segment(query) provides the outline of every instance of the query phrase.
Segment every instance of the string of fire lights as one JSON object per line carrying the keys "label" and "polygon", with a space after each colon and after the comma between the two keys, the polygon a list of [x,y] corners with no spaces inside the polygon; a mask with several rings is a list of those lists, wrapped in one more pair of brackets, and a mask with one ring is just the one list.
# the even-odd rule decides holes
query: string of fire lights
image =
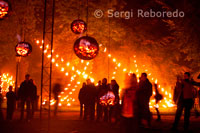
{"label": "string of fire lights", "polygon": [[[96,57],[98,53],[99,49],[99,46],[97,42],[94,38],[89,36],[86,33],[86,36],[83,36],[76,40],[74,44],[74,51],[77,56],[81,59],[81,63],[85,62],[83,61],[85,60],[90,60]],[[78,14],[78,19],[73,21],[71,24],[71,29],[73,33],[77,34],[81,34],[87,31],[88,15],[88,0],[87,1],[87,14],[86,18],[87,22],[86,24],[83,20],[79,19],[79,15]],[[77,73],[72,76],[71,77],[71,84],[77,77],[77,75],[82,75],[84,79],[90,78],[92,82],[94,82],[94,78],[93,78],[86,73],[87,67],[89,64],[89,62],[87,62],[83,72],[77,69],[76,71],[75,66],[72,66],[72,71],[74,71]],[[70,100],[74,102],[76,100],[73,98],[68,98],[68,95],[64,97],[65,98],[61,98],[61,95],[58,96],[62,99],[60,101],[63,102],[66,100],[68,101],[67,106],[69,106],[71,105],[69,101]],[[80,84],[79,80],[71,91],[69,91],[69,95],[72,95],[72,92],[76,90],[75,88],[77,88]],[[55,63],[56,67],[59,67],[59,64],[57,63],[55,58],[52,58],[52,63]],[[46,45],[46,50],[45,48],[44,53],[47,53],[48,51],[48,45]],[[55,100],[51,100],[50,103],[52,106],[55,102]],[[63,72],[65,71],[65,67],[61,67],[61,72]],[[69,67],[70,63],[68,61],[66,65]],[[68,76],[70,72],[66,72],[65,75]],[[51,57],[51,54],[50,54],[46,56],[49,58]],[[61,58],[61,62],[64,62],[64,60],[65,59]],[[67,86],[69,87],[73,85],[69,84]],[[63,89],[66,91],[69,89],[67,88]],[[56,55],[57,59],[59,56],[60,55]],[[59,107],[60,106],[63,104],[59,103]],[[44,104],[47,102],[45,101],[42,103]],[[61,94],[64,94],[64,92],[61,92]],[[38,39],[37,42],[39,43]],[[42,46],[39,47],[42,48]],[[53,50],[52,52],[54,52]]]}
{"label": "string of fire lights", "polygon": [[[52,61],[57,68],[60,68],[60,71],[65,73],[65,76],[70,76],[70,72],[72,72],[70,79],[70,83],[68,83],[66,87],[64,89],[59,96],[61,99],[59,105],[60,107],[66,100],[67,102],[67,106],[71,106],[71,105],[70,101],[75,102],[75,98],[70,97],[73,93],[74,92],[75,92],[77,87],[80,87],[81,82],[78,80],[82,80],[81,79],[77,79],[78,81],[72,87],[73,82],[75,81],[78,76],[77,76],[78,74],[80,78],[81,76],[85,81],[85,79],[90,78],[93,83],[94,81],[94,79],[90,74],[92,74],[92,71],[89,75],[86,71],[87,70],[90,63],[89,61],[80,60],[79,64],[80,63],[84,65],[82,73],[81,70],[77,69],[76,66],[69,62],[65,62],[64,58],[59,55],[60,54],[55,54],[55,56],[56,57],[52,58]],[[49,50],[49,46],[48,43],[45,47],[44,53],[46,54],[47,58],[51,59],[50,58],[50,54],[48,54]],[[43,42],[42,41],[36,40],[36,44],[42,49],[42,45],[39,45]],[[43,104],[44,106],[47,102],[47,98],[44,98]],[[51,105],[53,105],[55,104],[55,100],[53,98],[51,101]],[[67,69],[68,67],[68,70],[72,70],[71,71],[67,71]],[[64,95],[65,93],[69,93],[65,95]]]}
{"label": "string of fire lights", "polygon": [[[74,51],[76,55],[80,58],[85,59],[83,60],[88,60],[92,59],[97,56],[99,50],[99,46],[95,39],[91,37],[87,36],[83,36],[77,40],[76,41],[74,45]],[[87,29],[87,24],[82,20],[78,19],[74,21],[73,21],[71,25],[71,30],[76,34],[80,34],[86,31]],[[0,2],[0,19],[3,19],[8,16],[9,13],[11,8],[10,7],[10,3],[9,5],[8,1],[2,0]],[[74,71],[79,75],[81,75],[82,74],[84,79],[91,78],[92,82],[94,82],[94,79],[86,74],[86,72],[81,72],[79,69],[75,70],[75,68],[76,67],[72,66],[72,71]],[[165,102],[167,105],[167,106],[163,104],[163,106],[164,108],[173,106],[172,101],[171,99],[169,101],[165,96],[164,98]],[[68,94],[67,96],[60,100],[63,102],[67,99],[68,103],[67,105],[70,106],[69,100],[75,101],[75,99],[69,98]],[[121,63],[116,61],[115,57],[114,59],[113,57],[113,62],[116,63],[117,66],[115,68],[117,71],[117,68],[121,66]],[[169,93],[163,88],[161,88],[162,93],[163,92],[171,98],[171,95],[171,93]],[[136,69],[137,77],[139,77],[139,70],[137,67],[136,60],[134,60],[135,65]],[[77,76],[75,73],[72,77],[71,75],[71,83],[74,81]],[[53,57],[52,62],[56,64],[54,65],[59,68],[59,64],[55,62],[57,61]],[[49,45],[46,45],[46,50],[45,48],[44,53],[47,53]],[[114,79],[116,74],[116,71],[114,71],[112,77],[112,79]],[[78,81],[74,87],[78,87],[79,84],[80,86],[80,81]],[[19,44],[19,46],[18,48],[16,45],[16,49],[21,49],[21,47],[20,45],[24,45],[24,42],[23,44]],[[61,67],[61,72],[64,72],[66,68],[62,67]],[[86,67],[85,65],[84,70],[86,70],[88,65],[89,65],[89,62],[87,62]],[[154,79],[152,76],[152,81],[156,80],[155,81],[154,83],[157,84],[157,79]],[[70,62],[65,63],[68,67],[70,66]],[[153,101],[154,103],[155,101],[155,100],[151,100],[150,104],[150,108]],[[73,90],[68,93],[71,94],[73,93],[71,92],[77,90],[75,89],[71,89]],[[51,104],[52,106],[55,102],[53,99],[51,102]],[[111,58],[111,54],[109,52],[107,56]],[[52,56],[48,54],[46,58],[50,58]],[[124,67],[123,72],[127,72],[127,69],[125,68]],[[65,72],[65,75],[68,76],[69,74],[69,72]],[[61,62],[64,62],[64,60],[65,59],[61,58]],[[24,51],[17,50],[19,51],[23,54]],[[70,82],[67,86],[69,87],[71,86]],[[39,40],[37,40],[36,43],[39,44]],[[60,57],[59,56],[57,53],[56,58]],[[45,98],[43,104],[45,104],[46,100]],[[147,75],[151,76],[151,72]],[[65,88],[65,91],[69,90],[67,89],[69,88]],[[104,53],[105,52],[107,51],[105,47]],[[85,61],[81,60],[81,64],[82,63]],[[59,103],[59,107],[60,106],[63,104]],[[26,55],[30,53],[25,53],[24,53]],[[158,88],[160,88],[160,85],[158,85]],[[61,94],[64,94],[64,92],[61,92]],[[155,96],[155,91],[153,93]],[[26,49],[25,52],[27,52],[27,50]],[[132,72],[130,69],[130,73]],[[39,47],[42,48],[42,46]],[[136,58],[136,56],[133,57]]]}
{"label": "string of fire lights", "polygon": [[[158,85],[158,88],[161,89],[161,92],[164,93],[164,97],[163,100],[159,101],[159,104],[163,104],[162,105],[161,107],[165,108],[170,107],[174,107],[175,105],[173,103],[172,98],[172,94],[168,92],[168,91],[161,87],[161,85]],[[115,70],[112,74],[112,79],[115,79],[115,75],[117,74],[116,70],[117,72],[118,68],[122,67],[122,63],[121,62],[117,62],[116,58],[113,57],[113,59],[112,56],[112,55],[108,53],[108,57],[111,58],[113,62],[114,62],[116,66],[115,65]],[[132,56],[134,57],[134,62],[133,60],[135,68],[135,72],[137,76],[138,79],[140,75],[137,62],[136,57],[136,55]],[[155,92],[156,91],[153,91],[153,95],[149,104],[151,109],[152,107],[153,109],[153,106],[159,107],[159,105],[157,104],[155,104],[155,98],[154,100]],[[158,84],[158,80],[153,77],[151,77],[152,75],[150,72],[148,75],[149,76],[152,78],[150,78],[154,84]],[[128,72],[127,68],[123,68],[122,71],[124,72]],[[133,73],[133,70],[130,70],[129,73]],[[148,72],[148,69],[145,69],[145,72]],[[105,47],[104,51],[106,52],[107,50]],[[121,92],[121,88],[119,91]],[[144,64],[143,67],[145,66]],[[139,78],[138,81],[139,83]]]}
{"label": "string of fire lights", "polygon": [[[85,71],[83,72],[80,71],[75,69],[75,66],[71,66],[73,67],[71,69],[73,73],[74,72],[78,73],[72,76],[71,76],[70,80],[72,82],[66,85],[68,86],[64,89],[65,91],[70,90],[69,87],[72,87],[71,91],[68,91],[68,94],[64,96],[61,96],[65,94],[64,92],[61,92],[61,95],[59,96],[61,99],[61,103],[59,103],[59,106],[62,106],[62,103],[66,101],[67,101],[67,106],[71,106],[70,100],[73,102],[75,102],[75,98],[70,97],[75,90],[76,92],[76,89],[79,85],[80,87],[80,81],[77,81],[77,83],[73,88],[71,84],[74,81],[77,76],[78,75],[82,75],[84,79],[91,78],[93,83],[95,80],[89,76],[88,75]],[[163,99],[162,102],[161,100],[159,104],[162,104],[162,107],[166,108],[169,107],[173,107],[174,105],[171,100],[172,96],[171,93],[170,93],[163,88],[162,89],[160,85],[158,85],[158,89],[159,87],[163,93],[164,92],[165,93],[164,100],[164,102],[167,104],[162,103]],[[61,72],[65,72],[65,76],[69,76],[69,72],[66,72],[65,71],[65,67],[62,66],[58,63],[57,63],[56,59],[58,59],[59,61],[59,57],[60,57],[60,61],[64,64],[64,59],[58,55],[59,54],[56,54],[56,58],[54,58],[52,60],[56,67],[61,67]],[[108,53],[108,57],[112,59],[112,60],[116,65],[115,70],[118,70],[118,68],[122,67],[122,63],[118,62],[117,62],[116,58],[112,57],[112,55]],[[135,54],[133,57],[135,58],[134,63],[134,67],[135,65],[137,77],[139,77],[140,76],[138,67],[137,62]],[[153,107],[152,105],[159,107],[159,105],[155,105],[155,99],[152,98],[149,104],[152,109]],[[115,71],[114,70],[112,77],[112,79],[115,79],[115,75],[118,73]],[[152,77],[151,80],[154,81],[155,84],[157,84],[158,80]],[[84,68],[84,70],[86,70],[90,63],[87,61],[86,65]],[[123,68],[122,70],[123,72],[127,72],[128,71],[127,68]],[[51,105],[54,105],[55,101],[53,98],[51,101]],[[46,45],[46,48],[44,52],[47,53],[48,50],[48,45]],[[66,65],[68,67],[70,66],[70,62],[67,62]],[[104,53],[107,53],[107,48],[105,48],[104,51]],[[44,104],[45,104],[47,100],[45,99],[43,103]],[[150,74],[149,72],[148,76],[152,76],[151,72]],[[37,40],[36,43],[39,44],[39,40]],[[49,58],[51,57],[47,54],[47,58]],[[81,60],[81,63],[84,63],[84,60]],[[145,72],[148,72],[148,69],[145,69]],[[130,70],[129,73],[131,73],[134,71]],[[153,95],[155,95],[155,91],[153,91]],[[42,48],[41,45],[40,48]],[[139,78],[138,81],[139,83]],[[168,99],[167,97],[168,95]],[[120,90],[121,92],[121,89]]]}

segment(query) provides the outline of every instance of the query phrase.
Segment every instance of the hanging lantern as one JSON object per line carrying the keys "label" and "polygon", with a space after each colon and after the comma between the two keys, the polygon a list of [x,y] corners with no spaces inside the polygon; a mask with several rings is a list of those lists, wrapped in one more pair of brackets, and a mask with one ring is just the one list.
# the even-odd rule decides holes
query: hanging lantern
{"label": "hanging lantern", "polygon": [[30,54],[32,51],[32,47],[29,43],[25,42],[20,42],[16,45],[15,50],[17,54],[17,56],[21,56],[24,57],[30,55]]}
{"label": "hanging lantern", "polygon": [[71,24],[71,28],[72,32],[76,33],[74,34],[79,34],[84,33],[87,29],[87,25],[83,20],[77,19],[79,20],[74,20]]}
{"label": "hanging lantern", "polygon": [[77,56],[81,59],[86,60],[90,60],[96,57],[98,53],[99,49],[99,46],[97,42],[94,38],[88,36],[84,36],[80,38],[75,41],[74,46],[74,51]]}
{"label": "hanging lantern", "polygon": [[0,0],[0,19],[4,19],[8,14],[10,10],[9,3],[3,0]]}

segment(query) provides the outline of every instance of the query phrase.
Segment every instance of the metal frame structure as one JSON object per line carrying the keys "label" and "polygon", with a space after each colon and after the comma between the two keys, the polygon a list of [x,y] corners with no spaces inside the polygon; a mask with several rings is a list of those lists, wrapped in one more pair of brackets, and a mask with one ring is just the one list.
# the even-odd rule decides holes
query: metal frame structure
{"label": "metal frame structure", "polygon": [[[49,108],[48,111],[48,118],[50,121],[50,112],[51,108],[50,106],[51,96],[52,72],[52,65],[53,47],[53,41],[54,27],[54,23],[55,5],[55,0],[44,0],[44,15],[43,30],[42,53],[42,61],[41,78],[41,89],[40,114],[40,119],[42,119],[42,110],[43,110],[42,106],[43,98],[44,94],[42,93],[46,92],[48,95],[49,100],[48,101]],[[50,59],[45,58],[45,52],[51,55]],[[48,45],[49,45],[48,51],[46,52],[45,51],[45,46]]]}

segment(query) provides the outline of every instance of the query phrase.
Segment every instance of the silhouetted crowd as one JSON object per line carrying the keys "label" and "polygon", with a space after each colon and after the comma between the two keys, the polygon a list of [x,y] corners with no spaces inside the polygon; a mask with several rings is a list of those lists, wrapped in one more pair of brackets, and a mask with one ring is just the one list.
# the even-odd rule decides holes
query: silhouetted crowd
{"label": "silhouetted crowd", "polygon": [[[138,80],[135,73],[130,73],[125,75],[124,84],[124,89],[123,87],[120,94],[119,91],[119,86],[116,80],[111,80],[110,84],[105,77],[95,86],[89,78],[83,84],[78,96],[80,103],[80,118],[84,120],[88,120],[100,122],[103,121],[103,122],[120,123],[120,131],[123,133],[139,132],[142,129],[151,128],[152,117],[152,113],[150,111],[149,104],[151,96],[152,96],[153,88],[155,89],[155,94],[153,98],[155,99],[155,103],[158,104],[163,98],[162,94],[160,94],[158,87],[156,83],[152,85],[147,77],[147,73],[142,73]],[[196,97],[200,97],[200,90],[195,89],[195,85],[200,87],[200,83],[195,81],[190,78],[190,72],[185,72],[183,78],[177,76],[176,88],[175,86],[173,100],[177,104],[177,108],[173,125],[171,129],[176,131],[183,111],[184,109],[184,129],[187,130],[189,129],[190,118],[190,114],[191,110],[194,106],[194,100]],[[25,75],[25,80],[21,83],[20,87],[17,92],[18,93],[13,92],[13,87],[9,86],[9,90],[6,95],[7,101],[7,114],[6,119],[11,121],[16,107],[16,102],[18,99],[21,113],[20,120],[24,119],[25,106],[27,111],[26,120],[29,121],[33,118],[35,110],[35,105],[37,97],[37,88],[29,74]],[[61,86],[58,82],[53,87],[53,91],[55,103],[55,107],[54,114],[56,116],[58,107],[59,99],[59,95],[62,91]],[[0,120],[3,120],[2,106],[3,97],[0,92]],[[154,106],[157,113],[157,121],[161,121],[161,116],[159,111],[158,106]],[[199,115],[198,111],[199,110],[195,109],[195,113]],[[0,90],[1,93],[1,87]]]}
{"label": "silhouetted crowd", "polygon": [[[84,120],[95,120],[95,113],[96,115],[96,121],[112,122],[116,123],[121,122],[121,127],[122,132],[127,132],[139,130],[135,127],[142,126],[144,120],[148,124],[144,126],[151,127],[151,120],[152,116],[149,109],[149,102],[152,95],[152,85],[149,81],[146,73],[142,73],[139,84],[137,81],[137,78],[135,74],[127,74],[124,81],[125,83],[125,88],[122,89],[122,95],[121,97],[122,101],[120,102],[119,90],[119,86],[115,80],[111,80],[111,84],[107,83],[107,79],[105,77],[102,81],[99,81],[97,87],[88,79],[83,85],[79,92],[80,108],[80,117]],[[84,109],[84,116],[83,113],[83,107]]]}
{"label": "silhouetted crowd", "polygon": [[[26,116],[26,120],[29,121],[33,118],[35,110],[36,105],[37,93],[37,88],[32,79],[30,79],[30,75],[28,74],[26,75],[25,76],[25,80],[21,83],[20,87],[17,92],[18,93],[13,92],[13,87],[11,86],[9,86],[9,90],[6,94],[7,104],[7,114],[6,119],[10,121],[12,120],[13,114],[16,108],[16,101],[18,101],[20,110],[21,111],[20,120],[23,120],[24,118],[24,111],[26,106],[26,112],[27,112]],[[1,120],[3,120],[3,114],[1,110],[1,105],[3,100],[3,96],[1,94],[0,96],[0,108]]]}
{"label": "silhouetted crowd", "polygon": [[[84,120],[92,120],[92,121],[96,120],[97,122],[101,121],[108,122],[120,123],[120,131],[123,133],[138,132],[142,129],[147,129],[151,128],[152,116],[149,106],[150,98],[152,95],[152,88],[156,89],[155,90],[155,96],[154,94],[155,103],[158,104],[163,98],[162,94],[159,93],[158,86],[155,82],[154,88],[148,79],[146,73],[142,73],[138,84],[138,80],[135,73],[131,74],[126,74],[124,82],[126,86],[122,90],[121,96],[119,96],[119,86],[115,80],[111,80],[111,83],[107,83],[107,79],[105,78],[101,81],[99,81],[96,87],[88,78],[83,85],[79,93],[80,109],[80,118]],[[194,101],[195,90],[193,86],[200,86],[200,83],[195,82],[192,80],[190,80],[190,73],[186,72],[184,75],[184,79],[177,81],[175,89],[174,98],[174,102],[177,103],[177,109],[174,123],[171,130],[176,130],[179,121],[182,113],[183,109],[185,109],[184,122],[184,129],[188,130],[189,125],[190,111],[192,109]],[[159,111],[158,106],[154,106],[157,113],[157,121],[161,121],[161,116]]]}

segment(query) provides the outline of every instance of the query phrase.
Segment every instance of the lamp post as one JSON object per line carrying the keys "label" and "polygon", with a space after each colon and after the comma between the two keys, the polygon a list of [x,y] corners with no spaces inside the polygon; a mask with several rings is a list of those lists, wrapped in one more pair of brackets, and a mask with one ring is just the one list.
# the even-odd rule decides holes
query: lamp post
{"label": "lamp post", "polygon": [[19,71],[19,67],[21,59],[21,56],[17,55],[16,56],[16,75],[15,88],[15,93],[17,93],[18,85],[18,77],[19,73],[18,75]]}

